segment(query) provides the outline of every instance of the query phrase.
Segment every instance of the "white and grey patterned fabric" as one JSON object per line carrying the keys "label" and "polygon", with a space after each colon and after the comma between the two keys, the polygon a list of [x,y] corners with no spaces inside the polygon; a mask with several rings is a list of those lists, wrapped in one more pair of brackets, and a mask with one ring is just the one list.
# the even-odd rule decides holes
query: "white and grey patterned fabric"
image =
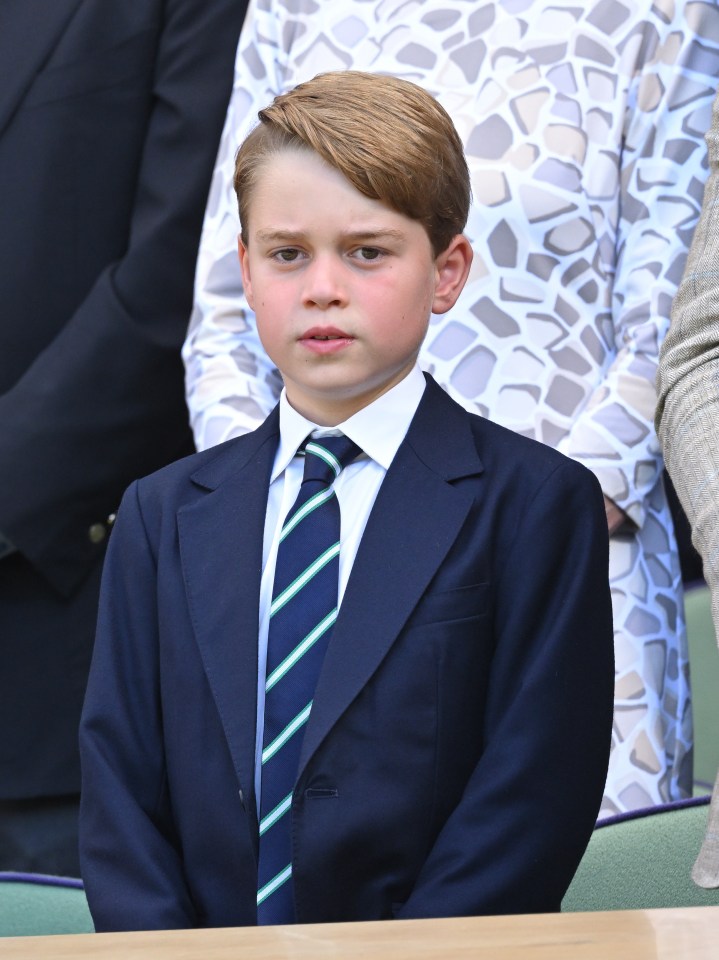
{"label": "white and grey patterned fabric", "polygon": [[[693,540],[702,557],[705,577],[711,589],[713,622],[719,640],[719,94],[714,104],[712,124],[707,136],[711,173],[706,187],[700,221],[695,232],[684,275],[672,308],[672,323],[661,352],[658,381],[657,429],[665,452],[667,466],[682,504],[692,525]],[[712,888],[719,887],[719,772],[714,787],[711,813],[704,843],[692,875],[699,885]]]}
{"label": "white and grey patterned fabric", "polygon": [[258,0],[252,2],[238,50],[234,89],[207,210],[196,284],[196,304],[185,349],[189,405],[197,443],[202,448],[254,427],[274,404],[281,384],[257,338],[252,315],[243,300],[236,256],[237,216],[231,181],[234,151],[262,108],[276,94],[321,71],[350,68],[392,73],[423,84],[448,108],[464,141],[472,178],[474,201],[467,230],[476,252],[471,277],[460,301],[449,315],[434,317],[419,361],[467,408],[560,449],[593,469],[605,491],[637,526],[612,537],[611,572],[616,632],[616,698],[614,744],[602,816],[683,796],[691,790],[691,714],[680,574],[671,520],[660,477],[663,463],[653,426],[657,356],[701,202],[706,169],[704,138],[719,73],[719,13],[717,1],[611,0]]}

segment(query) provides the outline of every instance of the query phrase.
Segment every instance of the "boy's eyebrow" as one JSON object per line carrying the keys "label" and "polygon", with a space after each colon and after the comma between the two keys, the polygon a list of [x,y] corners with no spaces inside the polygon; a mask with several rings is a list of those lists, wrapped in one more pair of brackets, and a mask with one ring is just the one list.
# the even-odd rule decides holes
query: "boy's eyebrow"
{"label": "boy's eyebrow", "polygon": [[[357,242],[374,242],[384,240],[394,240],[401,241],[406,239],[406,235],[402,231],[389,228],[370,229],[341,231],[342,239]],[[264,243],[288,243],[295,242],[305,236],[305,232],[301,230],[296,231],[279,229],[271,230],[259,230],[257,234],[257,240]]]}
{"label": "boy's eyebrow", "polygon": [[374,241],[386,239],[402,240],[406,239],[406,235],[402,231],[389,228],[381,228],[374,230],[350,231],[343,232],[343,237],[357,241]]}

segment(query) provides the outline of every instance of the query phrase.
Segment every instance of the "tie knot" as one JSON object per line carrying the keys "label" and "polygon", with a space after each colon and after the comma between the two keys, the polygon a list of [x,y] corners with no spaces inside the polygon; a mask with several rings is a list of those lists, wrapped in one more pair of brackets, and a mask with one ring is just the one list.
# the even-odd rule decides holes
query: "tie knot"
{"label": "tie knot", "polygon": [[348,465],[361,452],[360,447],[344,435],[339,435],[307,440],[304,446],[305,458],[303,484],[308,481],[315,481],[331,485],[344,467]]}

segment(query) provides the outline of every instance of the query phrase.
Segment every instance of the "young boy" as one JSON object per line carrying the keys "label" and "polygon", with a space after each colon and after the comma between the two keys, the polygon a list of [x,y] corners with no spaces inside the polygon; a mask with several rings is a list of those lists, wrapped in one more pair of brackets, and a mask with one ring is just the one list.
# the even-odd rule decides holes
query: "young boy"
{"label": "young boy", "polygon": [[[322,75],[275,100],[238,152],[235,177],[242,227],[239,252],[244,284],[265,347],[286,385],[278,407],[258,431],[184,460],[132,485],[124,498],[108,552],[96,646],[81,732],[83,783],[81,858],[88,899],[98,930],[361,920],[557,910],[589,838],[603,793],[612,723],[613,661],[605,518],[599,485],[587,470],[552,450],[465,412],[415,366],[431,315],[451,309],[469,273],[472,252],[463,233],[469,202],[468,174],[459,139],[445,110],[417,86],[394,78],[349,72]],[[327,461],[336,480],[316,479]],[[568,770],[576,787],[569,794],[561,785]]]}

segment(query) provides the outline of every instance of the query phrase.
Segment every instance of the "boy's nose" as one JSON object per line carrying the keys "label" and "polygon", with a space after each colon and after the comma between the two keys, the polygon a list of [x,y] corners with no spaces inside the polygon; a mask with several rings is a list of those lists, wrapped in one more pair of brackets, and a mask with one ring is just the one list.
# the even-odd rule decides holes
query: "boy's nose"
{"label": "boy's nose", "polygon": [[347,293],[345,284],[343,279],[341,265],[336,264],[331,257],[316,257],[305,272],[305,280],[304,301],[305,305],[325,309],[332,306],[344,306],[347,301]]}

